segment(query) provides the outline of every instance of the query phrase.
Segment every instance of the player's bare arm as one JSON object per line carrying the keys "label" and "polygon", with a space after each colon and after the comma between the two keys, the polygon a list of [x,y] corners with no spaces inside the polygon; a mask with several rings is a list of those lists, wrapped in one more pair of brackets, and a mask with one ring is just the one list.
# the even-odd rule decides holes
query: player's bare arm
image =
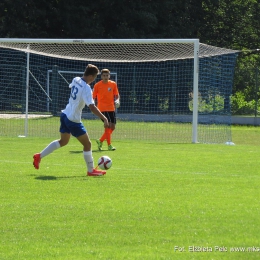
{"label": "player's bare arm", "polygon": [[104,124],[104,127],[108,127],[109,125],[107,118],[103,115],[97,107],[93,104],[92,104],[90,105],[89,106],[89,107],[92,113],[97,116],[102,120],[103,120]]}

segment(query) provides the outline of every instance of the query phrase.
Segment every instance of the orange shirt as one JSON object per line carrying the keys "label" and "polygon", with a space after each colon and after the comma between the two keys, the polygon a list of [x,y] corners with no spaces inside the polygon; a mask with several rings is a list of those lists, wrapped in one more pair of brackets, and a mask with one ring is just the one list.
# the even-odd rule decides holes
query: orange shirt
{"label": "orange shirt", "polygon": [[93,94],[93,98],[96,99],[97,99],[97,105],[98,109],[102,112],[107,111],[115,111],[114,100],[114,96],[119,95],[119,94],[116,82],[109,80],[108,83],[103,83],[103,81],[101,80],[94,85]]}

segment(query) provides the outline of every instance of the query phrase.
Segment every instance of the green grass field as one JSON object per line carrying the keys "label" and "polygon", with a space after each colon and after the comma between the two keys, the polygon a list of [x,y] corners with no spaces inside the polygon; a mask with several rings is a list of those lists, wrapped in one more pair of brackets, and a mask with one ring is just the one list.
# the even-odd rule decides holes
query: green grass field
{"label": "green grass field", "polygon": [[[0,256],[0,260],[23,259],[29,260],[44,259],[76,260],[87,259],[207,259],[259,259],[260,255],[260,160],[260,129],[255,127],[246,127],[232,126],[234,146],[198,144],[181,144],[114,140],[113,144],[118,149],[113,152],[98,152],[93,139],[93,155],[96,163],[100,155],[109,155],[113,161],[113,166],[104,177],[87,177],[80,144],[74,138],[67,146],[56,151],[43,159],[39,170],[35,170],[32,165],[32,155],[42,150],[53,138],[16,138],[0,137],[0,167],[1,171],[0,208]],[[196,249],[209,252],[194,252]]]}
{"label": "green grass field", "polygon": [[[117,140],[140,140],[154,142],[188,143],[192,142],[192,123],[162,122],[153,122],[133,121],[117,120],[117,131],[113,132],[113,137]],[[55,138],[60,125],[60,118],[56,116],[48,118],[32,118],[28,120],[28,130],[26,135],[25,133],[25,120],[21,118],[21,114],[14,114],[12,115],[18,118],[8,118],[13,114],[7,114],[6,113],[6,118],[0,118],[0,136],[16,137],[20,135],[25,135],[32,137],[46,137]],[[198,124],[198,139],[200,143],[224,143],[230,140],[231,126],[224,124]],[[103,128],[101,120],[97,119],[92,120],[84,119],[82,121],[91,137],[96,137],[103,135]]]}

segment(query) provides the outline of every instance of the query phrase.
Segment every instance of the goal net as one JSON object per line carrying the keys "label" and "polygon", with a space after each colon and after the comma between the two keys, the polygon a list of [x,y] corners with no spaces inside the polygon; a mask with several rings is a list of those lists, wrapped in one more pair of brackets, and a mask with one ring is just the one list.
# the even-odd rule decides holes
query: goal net
{"label": "goal net", "polygon": [[[185,39],[107,40],[89,39],[83,40],[63,39],[11,39],[5,38],[0,40],[0,53],[1,57],[0,72],[0,136],[19,136],[52,137],[58,135],[59,127],[59,117],[61,110],[65,108],[69,98],[70,90],[68,86],[73,77],[82,75],[87,64],[92,63],[100,69],[107,68],[111,71],[111,79],[117,82],[121,99],[121,105],[117,112],[117,129],[113,134],[113,139],[131,140],[131,139],[177,143],[223,143],[232,141],[231,132],[231,116],[230,97],[232,89],[234,70],[238,51],[220,48],[200,43],[197,39]],[[83,111],[83,121],[91,138],[97,138],[103,133],[102,123],[85,107]],[[95,81],[101,80],[99,75]]]}

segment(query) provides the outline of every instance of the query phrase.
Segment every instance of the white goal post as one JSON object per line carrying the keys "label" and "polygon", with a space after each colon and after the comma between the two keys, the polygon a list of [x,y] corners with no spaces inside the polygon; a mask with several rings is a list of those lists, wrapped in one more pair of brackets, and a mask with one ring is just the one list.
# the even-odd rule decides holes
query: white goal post
{"label": "white goal post", "polygon": [[[216,111],[223,111],[228,107],[227,102],[228,96],[223,89],[223,84],[215,91],[217,85],[222,81],[221,77],[230,70],[228,77],[232,80],[233,66],[235,58],[231,59],[231,64],[225,65],[228,70],[222,68],[224,61],[217,59],[205,61],[205,68],[200,69],[201,65],[201,58],[232,56],[236,57],[237,51],[201,44],[198,39],[24,39],[0,38],[0,50],[13,57],[22,53],[26,53],[25,104],[25,117],[24,136],[28,136],[28,129],[30,94],[30,83],[34,82],[45,96],[45,103],[51,100],[51,95],[57,98],[59,90],[54,90],[50,94],[50,79],[54,83],[60,79],[51,79],[48,73],[46,81],[41,80],[41,72],[35,72],[31,69],[33,62],[38,62],[38,71],[43,67],[49,73],[56,70],[51,67],[60,61],[64,61],[62,65],[57,68],[58,73],[66,71],[73,76],[83,69],[75,70],[75,61],[79,62],[82,67],[82,62],[98,64],[98,67],[104,66],[116,68],[119,63],[123,71],[130,71],[129,66],[131,67],[132,92],[124,94],[133,102],[123,109],[125,120],[129,119],[134,120],[138,117],[140,121],[157,121],[152,118],[158,118],[160,123],[162,118],[173,118],[180,122],[192,124],[191,143],[216,141],[198,140],[199,111],[202,109],[203,116],[210,112],[210,116],[204,117],[202,124],[209,124],[205,121],[215,124],[222,120],[226,123],[226,115],[215,115],[213,110],[218,106],[222,108]],[[201,97],[205,90],[199,90],[200,73],[205,73],[201,81],[204,88],[212,80],[208,80],[212,73],[216,74],[213,78],[213,87],[209,86],[210,91],[205,97]],[[152,90],[144,93],[143,89],[148,85],[151,90],[157,86],[164,88],[167,84],[167,92],[156,93]],[[146,107],[142,112],[140,107],[142,101]],[[156,78],[152,73],[158,73],[159,80],[155,82]],[[157,110],[153,111],[154,105],[159,102]],[[231,141],[231,137],[227,136],[225,141]],[[185,94],[184,102],[179,100]],[[57,106],[53,105],[54,115]],[[165,80],[161,74],[161,70],[165,75]],[[45,112],[49,112],[49,103]],[[186,107],[183,113],[180,107]],[[141,101],[140,95],[146,97]],[[14,51],[10,55],[8,49]],[[73,70],[69,69],[73,62]],[[31,55],[35,56],[31,62]],[[141,94],[137,94],[137,87]],[[206,108],[201,108],[204,103]],[[127,112],[131,106],[131,112]],[[137,117],[131,116],[137,113]],[[40,95],[35,93],[36,98]],[[180,102],[185,104],[180,106]],[[141,74],[137,71],[142,70]],[[184,88],[190,89],[184,91]]]}

